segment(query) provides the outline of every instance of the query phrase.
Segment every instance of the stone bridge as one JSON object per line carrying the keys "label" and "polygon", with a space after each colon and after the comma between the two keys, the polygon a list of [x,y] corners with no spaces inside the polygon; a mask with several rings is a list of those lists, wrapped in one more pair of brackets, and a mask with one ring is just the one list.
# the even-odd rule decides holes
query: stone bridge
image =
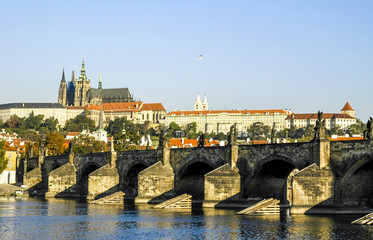
{"label": "stone bridge", "polygon": [[126,199],[134,199],[139,203],[154,203],[186,192],[193,196],[193,200],[202,201],[205,207],[217,207],[255,199],[274,197],[292,206],[292,212],[315,212],[324,208],[364,208],[368,209],[373,207],[373,140],[347,141],[334,141],[320,140],[306,143],[251,145],[178,149],[169,149],[165,148],[154,150],[97,153],[91,154],[75,154],[34,158],[22,160],[18,172],[24,183],[30,187],[30,191],[48,197],[85,197],[95,199],[120,190],[126,192]]}

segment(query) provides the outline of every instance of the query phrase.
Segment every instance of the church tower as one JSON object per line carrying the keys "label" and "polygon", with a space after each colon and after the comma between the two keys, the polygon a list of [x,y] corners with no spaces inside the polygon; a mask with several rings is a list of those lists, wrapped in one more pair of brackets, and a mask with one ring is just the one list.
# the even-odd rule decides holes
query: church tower
{"label": "church tower", "polygon": [[353,109],[352,108],[349,103],[350,102],[346,102],[346,103],[343,108],[342,108],[340,112],[344,114],[346,114],[354,118],[355,118],[355,110]]}
{"label": "church tower", "polygon": [[63,105],[64,106],[68,105],[67,104],[67,84],[65,79],[64,68],[63,70],[62,77],[59,89],[58,102],[59,103]]}
{"label": "church tower", "polygon": [[199,94],[198,92],[197,97],[195,101],[194,107],[194,111],[201,111],[202,109],[202,105]]}
{"label": "church tower", "polygon": [[83,59],[80,77],[79,78],[75,83],[74,105],[75,106],[84,106],[88,104],[88,99],[87,92],[90,90],[91,86],[90,79],[88,79],[85,70],[85,66],[84,59]]}
{"label": "church tower", "polygon": [[208,109],[208,104],[206,95],[205,93],[202,105],[202,109],[203,111],[207,111]]}

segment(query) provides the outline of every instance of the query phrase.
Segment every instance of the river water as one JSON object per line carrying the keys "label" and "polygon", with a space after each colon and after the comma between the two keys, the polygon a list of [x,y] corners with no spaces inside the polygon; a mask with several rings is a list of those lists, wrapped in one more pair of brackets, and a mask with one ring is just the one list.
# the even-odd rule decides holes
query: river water
{"label": "river water", "polygon": [[373,239],[373,226],[353,225],[349,223],[360,216],[345,215],[341,216],[311,216],[297,215],[290,217],[268,216],[249,216],[235,215],[236,211],[230,210],[216,210],[212,209],[196,211],[152,210],[149,205],[141,206],[112,206],[94,205],[76,201],[58,199],[44,200],[32,198],[17,199],[9,197],[10,198],[0,198],[0,239],[7,239]]}

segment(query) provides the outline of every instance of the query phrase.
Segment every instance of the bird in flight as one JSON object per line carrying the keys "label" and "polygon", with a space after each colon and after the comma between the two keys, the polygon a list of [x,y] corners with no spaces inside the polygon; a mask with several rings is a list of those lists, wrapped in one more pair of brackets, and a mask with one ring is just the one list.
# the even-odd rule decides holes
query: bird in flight
{"label": "bird in flight", "polygon": [[202,55],[203,54],[199,55],[198,59],[202,59]]}

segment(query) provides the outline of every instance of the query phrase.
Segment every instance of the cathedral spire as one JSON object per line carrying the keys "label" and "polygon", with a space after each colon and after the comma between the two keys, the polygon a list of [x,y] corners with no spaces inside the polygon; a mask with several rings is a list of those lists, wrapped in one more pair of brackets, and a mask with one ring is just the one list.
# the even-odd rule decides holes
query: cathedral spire
{"label": "cathedral spire", "polygon": [[62,82],[66,82],[65,78],[64,69],[63,70],[61,82],[62,84]]}
{"label": "cathedral spire", "polygon": [[100,70],[99,80],[98,89],[102,89],[102,83],[101,72]]}
{"label": "cathedral spire", "polygon": [[79,78],[79,81],[88,81],[86,74],[84,59],[83,57],[82,67],[81,70],[81,74]]}

